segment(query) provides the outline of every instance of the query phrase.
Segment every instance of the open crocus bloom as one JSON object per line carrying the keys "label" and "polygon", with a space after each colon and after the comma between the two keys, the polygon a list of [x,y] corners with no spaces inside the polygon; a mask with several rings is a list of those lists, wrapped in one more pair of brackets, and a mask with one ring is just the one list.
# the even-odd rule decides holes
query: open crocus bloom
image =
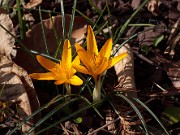
{"label": "open crocus bloom", "polygon": [[80,61],[78,57],[75,58],[73,62],[72,61],[72,53],[71,46],[69,40],[65,40],[63,48],[62,57],[62,61],[61,59],[60,63],[56,63],[46,58],[39,55],[36,57],[39,63],[46,69],[50,71],[51,72],[43,73],[33,73],[29,75],[31,78],[39,80],[55,80],[55,84],[58,85],[65,83],[65,84],[80,85],[84,82],[79,78],[79,77],[75,75],[76,71],[73,67],[72,69],[72,65],[75,65],[80,63]]}
{"label": "open crocus bloom", "polygon": [[83,64],[84,65],[73,65],[73,67],[79,72],[83,72],[81,73],[92,75],[95,81],[95,87],[93,93],[93,102],[96,102],[100,100],[101,98],[101,88],[102,84],[101,77],[102,75],[105,71],[113,66],[125,57],[127,56],[127,53],[124,53],[113,58],[110,58],[110,56],[112,48],[112,38],[108,39],[101,49],[99,53],[95,37],[92,29],[91,26],[88,26],[87,35],[87,51],[77,43],[75,45],[77,53],[79,57]]}
{"label": "open crocus bloom", "polygon": [[97,80],[99,76],[101,76],[104,72],[105,71],[113,66],[125,57],[126,57],[127,53],[124,53],[113,58],[110,58],[110,56],[112,48],[112,38],[108,39],[101,49],[99,53],[95,37],[92,29],[91,26],[88,26],[87,37],[87,51],[77,43],[75,45],[77,53],[80,59],[84,65],[74,65],[74,68],[79,72],[83,72],[81,73],[92,75],[95,81]]}

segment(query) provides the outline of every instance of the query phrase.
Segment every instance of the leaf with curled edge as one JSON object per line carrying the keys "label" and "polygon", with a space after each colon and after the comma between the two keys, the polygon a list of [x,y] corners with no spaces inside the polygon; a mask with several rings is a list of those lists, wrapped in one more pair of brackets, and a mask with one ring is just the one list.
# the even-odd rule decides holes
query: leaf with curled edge
{"label": "leaf with curled edge", "polygon": [[[118,83],[119,83],[117,87],[122,89],[125,90],[126,97],[127,96],[131,98],[133,97],[137,97],[135,81],[134,74],[134,68],[133,53],[131,49],[129,44],[126,44],[120,48],[116,54],[117,55],[119,55],[123,53],[127,52],[128,54],[123,60],[119,62],[115,65],[114,66],[115,71],[118,78]],[[119,44],[116,44],[114,48],[113,49],[114,52],[116,52],[117,47],[118,49]]]}
{"label": "leaf with curled edge", "polygon": [[8,33],[12,33],[10,34],[15,35],[15,32],[14,31],[12,22],[7,11],[1,8],[0,9],[0,38],[1,36],[0,45],[0,55],[3,55],[8,57],[9,58],[13,51],[13,47],[15,42],[15,39]]}
{"label": "leaf with curled edge", "polygon": [[[37,24],[33,26],[30,30],[26,32],[26,39],[22,42],[28,49],[37,51],[37,52],[46,54],[47,53],[45,45],[45,43],[42,30],[42,25],[43,25],[47,46],[50,56],[54,56],[55,53],[58,47],[58,45],[59,41],[63,38],[62,17],[59,15],[57,16],[52,17],[52,19],[48,19],[42,20],[42,24],[40,23]],[[30,73],[37,72],[41,72],[43,71],[41,67],[36,61],[36,60],[31,57],[27,52],[21,51],[20,50],[17,52],[17,56],[15,60],[16,63],[21,66],[27,71]],[[72,48],[75,52],[74,46],[73,48],[74,43],[79,41],[85,37],[86,30],[87,26],[87,24],[84,18],[80,16],[76,16],[74,19],[74,23],[71,38],[71,42]],[[66,24],[66,28],[65,28],[67,32],[69,31],[69,27],[71,20],[71,15],[65,15]],[[57,34],[58,39],[56,39],[56,32]],[[58,56],[58,59],[60,59],[60,56]],[[55,28],[55,32],[54,30]]]}
{"label": "leaf with curled edge", "polygon": [[[15,115],[17,119],[18,117],[18,122],[23,120],[27,117],[31,115],[34,111],[38,109],[40,105],[35,91],[31,80],[28,75],[26,71],[14,63],[11,59],[11,55],[15,41],[15,40],[8,32],[8,31],[12,34],[14,35],[14,31],[12,22],[8,14],[5,10],[0,8],[0,23],[2,27],[0,27],[0,34],[1,38],[0,43],[0,91],[1,89],[0,101],[5,101],[10,102],[8,101],[14,102],[19,101],[18,108],[18,114],[16,113]],[[38,115],[39,116],[35,117],[26,124],[25,123],[22,127],[22,132],[29,130],[36,120],[38,120],[40,116]],[[5,28],[6,30],[2,29]]]}
{"label": "leaf with curled edge", "polygon": [[[5,56],[1,56],[3,57],[0,57],[0,89],[3,88],[2,91],[2,93],[0,97],[0,100],[7,101],[13,101],[11,102],[19,101],[18,108],[19,115],[18,115],[15,117],[21,121],[23,120],[32,114],[32,112],[33,112],[39,108],[39,102],[35,91],[31,80],[28,75],[26,71],[17,65]],[[29,123],[23,125],[22,127],[22,131],[24,132],[29,130],[33,125],[40,117],[40,115],[39,115],[35,117],[31,120],[27,122]]]}

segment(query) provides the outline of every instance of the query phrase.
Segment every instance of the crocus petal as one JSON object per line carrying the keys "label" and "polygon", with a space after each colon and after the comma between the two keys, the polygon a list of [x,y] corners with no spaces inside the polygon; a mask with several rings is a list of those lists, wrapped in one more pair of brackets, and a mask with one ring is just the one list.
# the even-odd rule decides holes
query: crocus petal
{"label": "crocus petal", "polygon": [[74,65],[79,65],[80,63],[80,61],[79,56],[76,56],[72,63],[72,67],[73,73],[74,75],[76,73],[76,69],[73,68]]}
{"label": "crocus petal", "polygon": [[91,75],[91,74],[86,67],[79,65],[73,65],[73,68],[77,70],[77,71],[82,73]]}
{"label": "crocus petal", "polygon": [[53,83],[56,85],[60,85],[64,83],[66,81],[64,80],[58,80]]}
{"label": "crocus petal", "polygon": [[128,55],[128,53],[124,53],[122,54],[117,56],[111,59],[110,59],[109,63],[109,67],[107,68],[110,68],[116,64],[117,63]]}
{"label": "crocus petal", "polygon": [[71,67],[72,57],[72,53],[71,46],[69,40],[65,40],[64,43],[62,55],[62,59],[61,62],[62,66],[68,69],[72,68]]}
{"label": "crocus petal", "polygon": [[86,52],[83,47],[82,47],[78,44],[76,42],[75,48],[76,46],[76,51],[79,57],[83,64],[87,67],[90,72],[91,70],[91,68],[93,63],[92,58],[89,53]]}
{"label": "crocus petal", "polygon": [[73,65],[79,65],[80,63],[80,61],[79,56],[76,56],[73,61],[72,64]]}
{"label": "crocus petal", "polygon": [[95,71],[94,73],[97,75],[101,75],[105,70],[107,70],[109,64],[106,58],[105,57],[101,64]]}
{"label": "crocus petal", "polygon": [[78,76],[74,75],[72,78],[67,81],[69,83],[73,85],[82,85],[83,83],[83,82]]}
{"label": "crocus petal", "polygon": [[37,55],[36,57],[38,62],[45,68],[50,71],[53,71],[56,67],[57,65],[58,64],[40,55]]}
{"label": "crocus petal", "polygon": [[81,51],[86,52],[86,51],[82,46],[77,43],[75,43],[76,53],[78,50]]}
{"label": "crocus petal", "polygon": [[90,25],[88,25],[87,34],[87,39],[86,37],[87,41],[87,51],[93,55],[94,55],[94,52],[97,56],[98,54],[98,50],[96,41],[93,30],[92,29]]}
{"label": "crocus petal", "polygon": [[56,80],[57,79],[55,75],[53,73],[49,72],[45,73],[35,73],[29,74],[30,77],[37,80]]}
{"label": "crocus petal", "polygon": [[111,53],[112,47],[112,38],[111,38],[109,39],[108,39],[104,45],[102,47],[99,53],[99,56],[102,57],[107,57],[105,58],[109,59]]}

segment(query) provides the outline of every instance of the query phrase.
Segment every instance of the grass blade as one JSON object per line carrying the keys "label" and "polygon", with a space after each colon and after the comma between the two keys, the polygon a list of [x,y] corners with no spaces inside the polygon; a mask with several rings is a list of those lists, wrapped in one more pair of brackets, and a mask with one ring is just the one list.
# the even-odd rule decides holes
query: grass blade
{"label": "grass blade", "polygon": [[47,47],[47,42],[46,38],[43,24],[41,11],[41,7],[39,7],[39,13],[41,22],[42,32],[44,42],[47,55],[48,54],[49,56],[48,45]]}
{"label": "grass blade", "polygon": [[76,8],[77,0],[74,0],[74,3],[72,8],[72,12],[70,24],[68,36],[68,38],[71,42],[71,38],[73,27],[74,21]]}
{"label": "grass blade", "polygon": [[66,23],[65,25],[66,20],[65,20],[64,7],[63,0],[60,1],[61,6],[61,10],[62,22],[62,29],[63,27],[62,31],[63,35],[62,34],[63,43],[66,38]]}
{"label": "grass blade", "polygon": [[137,102],[149,112],[159,124],[165,132],[167,135],[170,135],[166,129],[163,125],[158,118],[149,108],[150,107],[148,107],[142,102],[138,99],[136,98],[133,99]]}
{"label": "grass blade", "polygon": [[141,9],[144,5],[145,7],[145,4],[150,0],[144,0],[143,2],[135,12],[134,10],[134,12],[130,17],[125,23],[122,27],[118,34],[116,39],[115,40],[113,45],[115,45],[119,40],[122,35],[127,27],[128,27],[128,25],[135,16]]}
{"label": "grass blade", "polygon": [[65,102],[61,104],[57,107],[51,111],[37,122],[37,123],[33,125],[33,127],[28,130],[24,135],[27,135],[33,131],[34,131],[35,128],[39,126],[48,119],[54,114],[65,106],[74,101],[78,100],[80,98],[73,98],[75,99],[71,99],[70,101]]}
{"label": "grass blade", "polygon": [[16,0],[17,5],[18,19],[20,31],[21,39],[25,39],[25,37],[26,37],[24,28],[22,19],[22,15],[20,5],[20,0]]}
{"label": "grass blade", "polygon": [[141,114],[141,113],[131,100],[128,99],[128,98],[121,94],[115,94],[115,95],[120,97],[126,101],[133,109],[136,113],[141,121],[144,128],[145,132],[146,135],[149,135],[149,132],[145,121],[142,115]]}
{"label": "grass blade", "polygon": [[52,16],[50,12],[49,13],[50,19],[52,23],[52,26],[55,37],[57,43],[57,47],[55,53],[54,54],[54,58],[57,58],[59,52],[61,55],[61,48],[60,50],[61,46],[61,42],[62,44],[60,37],[58,37],[58,34],[55,28]]}
{"label": "grass blade", "polygon": [[93,104],[92,104],[88,106],[84,107],[83,108],[78,110],[78,111],[73,112],[70,116],[65,117],[62,119],[52,124],[48,127],[37,132],[36,135],[40,134],[55,126],[60,123],[69,119],[82,112],[85,110],[86,110],[94,106],[100,102],[98,102]]}

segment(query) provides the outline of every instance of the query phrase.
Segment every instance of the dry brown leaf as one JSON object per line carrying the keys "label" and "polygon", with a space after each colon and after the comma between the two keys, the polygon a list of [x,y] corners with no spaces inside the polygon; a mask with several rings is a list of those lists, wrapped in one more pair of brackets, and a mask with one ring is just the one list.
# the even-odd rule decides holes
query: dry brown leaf
{"label": "dry brown leaf", "polygon": [[150,12],[155,16],[157,16],[159,11],[159,6],[161,3],[161,1],[159,0],[151,0],[147,3],[147,7]]}
{"label": "dry brown leaf", "polygon": [[167,48],[165,49],[164,54],[167,54],[165,55],[169,54],[169,57],[172,59],[174,57],[175,53],[175,49],[178,44],[179,46],[180,38],[180,33],[178,28],[180,27],[180,17],[179,17],[173,26],[171,30],[170,36],[169,36],[167,44],[168,44]]}
{"label": "dry brown leaf", "polygon": [[[13,101],[11,102],[20,101],[18,110],[19,114],[19,115],[16,116],[20,119],[18,120],[23,120],[32,114],[32,112],[33,112],[39,108],[39,102],[31,80],[28,76],[27,72],[20,67],[18,66],[10,60],[5,56],[1,56],[0,59],[0,83],[1,89],[3,85],[5,86],[2,90],[2,94],[0,98],[0,100],[7,101]],[[33,126],[34,122],[38,120],[40,116],[36,116],[36,117],[26,124],[25,123],[22,127],[22,131],[24,132],[28,130]]]}
{"label": "dry brown leaf", "polygon": [[43,0],[29,0],[31,1],[23,6],[25,8],[33,8],[40,5],[41,4]]}
{"label": "dry brown leaf", "polygon": [[[155,16],[159,15],[158,14],[159,6],[161,3],[161,1],[159,0],[149,0],[147,4],[147,9]],[[138,8],[140,6],[141,2],[141,0],[132,0],[131,5],[134,10]]]}
{"label": "dry brown leaf", "polygon": [[[144,32],[143,32],[139,34],[138,33],[138,38],[137,38],[140,44],[141,45],[145,45],[149,46],[153,45],[153,42],[156,37],[161,34],[166,30],[162,29],[156,29],[152,27],[144,27]],[[164,24],[159,24],[158,23],[157,28],[160,27],[164,27]]]}
{"label": "dry brown leaf", "polygon": [[22,19],[29,22],[35,22],[35,20],[32,14],[33,13],[26,13],[28,14],[24,14]]}
{"label": "dry brown leaf", "polygon": [[140,5],[141,4],[141,0],[132,0],[131,5],[134,10],[136,10]]}
{"label": "dry brown leaf", "polygon": [[180,89],[176,89],[175,87],[171,87],[171,88],[165,90],[165,91],[160,92],[156,93],[158,92],[148,95],[148,96],[152,98],[159,97],[171,96],[175,96],[180,95]]}
{"label": "dry brown leaf", "polygon": [[[126,44],[120,48],[116,54],[117,55],[119,55],[123,53],[128,52],[128,54],[123,60],[119,62],[114,66],[116,73],[116,74],[118,78],[118,87],[126,89],[125,90],[125,92],[128,97],[137,97],[135,82],[134,75],[134,64],[133,53],[129,45],[130,44]],[[114,48],[113,49],[115,52],[119,45],[120,44],[116,44]]]}
{"label": "dry brown leaf", "polygon": [[156,54],[156,59],[158,63],[162,63],[164,66],[164,68],[167,73],[167,74],[173,85],[176,89],[180,89],[180,70],[179,66],[180,68],[180,63],[178,60],[177,62],[173,60],[170,60],[163,56]]}
{"label": "dry brown leaf", "polygon": [[174,63],[170,62],[167,62],[163,65],[165,65],[165,68],[167,72],[168,77],[169,77],[173,84],[176,89],[180,89],[180,67],[179,69],[180,65],[180,62],[172,62]]}
{"label": "dry brown leaf", "polygon": [[[6,85],[5,86],[2,90],[2,94],[0,100],[7,101],[5,102],[10,101],[14,102],[19,101],[20,103],[18,105],[18,112],[19,114],[15,116],[18,120],[22,121],[26,118],[31,115],[32,111],[31,113],[29,101],[27,101],[28,98],[27,93],[26,93],[22,83],[18,76],[12,73],[8,73],[1,71],[0,72],[0,78],[3,78],[4,80],[5,81],[1,81],[0,86]],[[28,123],[23,125],[22,128],[22,130],[23,132],[28,131],[33,124],[32,122],[28,122]]]}
{"label": "dry brown leaf", "polygon": [[[27,72],[13,62],[10,55],[12,52],[15,41],[15,40],[7,31],[13,34],[14,36],[14,31],[12,22],[9,17],[8,13],[4,10],[0,8],[0,23],[4,28],[8,30],[4,30],[1,26],[0,29],[0,34],[1,38],[0,43],[0,85],[2,93],[0,97],[0,100],[6,101],[8,102],[13,101],[11,102],[19,101],[18,108],[18,113],[20,114],[15,114],[18,119],[19,120],[23,120],[32,114],[32,112],[38,109],[40,105],[35,92],[32,82],[27,73]],[[35,116],[37,117],[33,119],[27,123],[22,126],[22,131],[24,132],[28,130],[32,127],[35,121],[39,119],[39,116]]]}
{"label": "dry brown leaf", "polygon": [[[115,120],[114,117],[114,116],[111,110],[109,108],[106,113],[106,118],[105,116],[106,120],[106,124],[108,124],[110,125],[107,126],[108,131],[113,134],[115,134],[116,130],[116,128],[114,120]],[[112,123],[110,124],[108,123]]]}
{"label": "dry brown leaf", "polygon": [[[62,20],[61,16],[56,16],[52,18],[53,22],[54,23],[52,23],[51,19],[47,19],[42,21],[43,27],[44,27],[45,37],[50,55],[53,56],[55,53],[58,46],[58,43],[55,37],[55,34],[53,29],[53,25],[57,33],[57,35],[59,39],[58,40],[62,39],[62,30],[63,32],[62,25]],[[42,26],[39,22],[39,24],[35,25],[26,33],[27,38],[23,41],[23,44],[29,49],[34,50],[40,53],[45,53],[46,55],[46,52],[44,40],[42,32]],[[17,54],[16,60],[15,60],[17,64],[21,66],[25,69],[30,73],[35,72],[40,72],[42,71],[41,67],[36,61],[36,60],[31,57],[27,52],[22,52],[20,50]],[[76,42],[83,38],[85,33],[86,33],[86,22],[84,18],[80,17],[75,17],[72,35],[71,45],[72,43],[72,45]],[[71,17],[70,15],[66,15],[66,29],[68,32],[71,19]]]}
{"label": "dry brown leaf", "polygon": [[8,31],[13,35],[15,35],[15,32],[14,31],[12,22],[7,11],[1,8],[0,9],[0,24],[1,25],[7,30],[4,30],[0,25],[0,37],[1,37],[0,44],[0,55],[3,55],[8,57],[9,59],[10,57],[11,52],[12,54],[14,43],[15,43],[15,39],[6,31]]}

